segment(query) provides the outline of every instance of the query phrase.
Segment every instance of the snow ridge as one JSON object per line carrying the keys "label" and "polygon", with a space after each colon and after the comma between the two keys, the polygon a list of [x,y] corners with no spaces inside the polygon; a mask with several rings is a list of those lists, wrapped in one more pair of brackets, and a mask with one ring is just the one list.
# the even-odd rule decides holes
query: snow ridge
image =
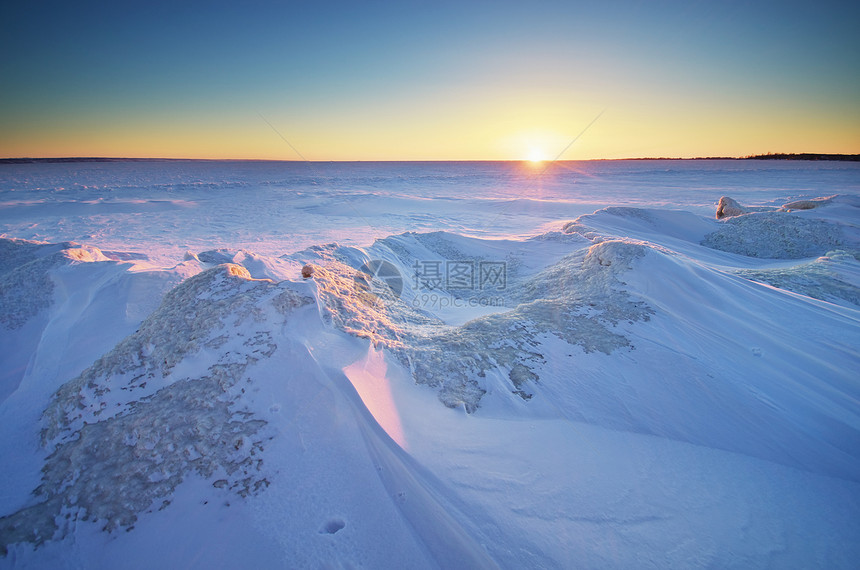
{"label": "snow ridge", "polygon": [[[388,348],[411,372],[416,383],[436,388],[440,402],[451,408],[462,407],[469,413],[475,412],[489,387],[488,375],[495,375],[513,393],[526,400],[532,398],[528,383],[540,381],[535,368],[545,360],[538,347],[540,335],[554,335],[587,352],[610,353],[617,349],[633,347],[629,339],[614,330],[619,323],[648,320],[653,311],[643,303],[631,300],[619,278],[651,247],[632,240],[609,240],[578,249],[537,274],[527,277],[517,272],[514,265],[508,279],[513,281],[507,294],[513,307],[500,313],[478,317],[459,326],[450,326],[426,311],[418,310],[403,298],[369,299],[355,287],[353,276],[366,257],[356,257],[354,248],[331,247],[313,252],[321,265],[315,265],[313,273],[326,321],[344,332],[369,339],[376,345]],[[431,243],[434,250],[461,260],[467,255],[439,234],[425,235],[403,235],[400,240],[382,240],[375,245],[386,249],[387,256],[407,275],[415,256],[408,244],[411,240],[424,247]]]}
{"label": "snow ridge", "polygon": [[860,306],[860,261],[857,257],[860,253],[851,254],[842,250],[834,250],[810,262],[786,268],[747,270],[737,270],[737,274],[749,279],[766,283],[770,285],[821,300],[835,303],[844,302]]}
{"label": "snow ridge", "polygon": [[573,253],[518,286],[513,294],[520,301],[513,310],[474,319],[461,326],[418,335],[406,345],[414,348],[406,354],[417,382],[440,388],[439,399],[449,407],[464,406],[467,411],[474,412],[486,390],[480,385],[491,371],[503,371],[512,392],[527,400],[532,397],[528,385],[541,379],[535,369],[545,361],[540,351],[540,335],[554,335],[586,352],[598,351],[608,354],[617,349],[632,347],[629,339],[611,329],[621,321],[647,320],[651,310],[642,303],[632,302],[622,288],[618,276],[631,269],[634,260],[644,255],[645,246],[623,241],[608,241]]}

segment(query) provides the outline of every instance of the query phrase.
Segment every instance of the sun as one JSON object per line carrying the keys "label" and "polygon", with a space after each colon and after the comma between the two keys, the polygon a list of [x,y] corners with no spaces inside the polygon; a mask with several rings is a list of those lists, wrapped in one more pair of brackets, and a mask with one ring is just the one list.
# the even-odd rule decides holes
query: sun
{"label": "sun", "polygon": [[533,163],[537,163],[544,162],[546,159],[545,155],[539,148],[533,148],[529,151],[527,160]]}

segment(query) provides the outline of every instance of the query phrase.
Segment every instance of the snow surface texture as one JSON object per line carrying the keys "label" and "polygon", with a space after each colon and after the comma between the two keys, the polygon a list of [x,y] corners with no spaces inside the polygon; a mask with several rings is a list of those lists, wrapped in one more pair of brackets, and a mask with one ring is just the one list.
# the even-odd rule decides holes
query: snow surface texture
{"label": "snow surface texture", "polygon": [[[134,333],[80,375],[62,386],[45,412],[41,443],[50,451],[43,468],[42,484],[34,491],[38,503],[0,521],[0,552],[5,554],[8,544],[25,541],[39,545],[50,538],[62,538],[77,519],[101,521],[108,532],[120,526],[131,528],[139,514],[161,502],[159,509],[169,505],[169,495],[191,470],[208,479],[217,472],[224,476],[212,485],[223,486],[243,496],[260,491],[269,482],[259,474],[264,439],[257,433],[267,423],[234,406],[237,395],[230,393],[242,379],[248,365],[273,354],[276,348],[267,329],[257,330],[266,320],[262,299],[278,318],[313,300],[266,281],[254,281],[243,267],[225,264],[191,278],[167,294],[161,306]],[[178,363],[205,348],[219,351],[204,376],[190,378],[172,374]],[[67,519],[59,529],[56,520]]]}
{"label": "snow surface texture", "polygon": [[[0,239],[3,391],[0,395],[0,452],[9,468],[0,471],[0,567],[312,567],[853,568],[860,557],[860,384],[860,274],[856,172],[780,165],[663,163],[581,166],[534,185],[538,199],[510,199],[523,184],[493,165],[336,166],[321,179],[283,174],[276,165],[167,165],[163,170],[119,164],[93,174],[85,164],[72,180],[61,167],[49,166],[32,179],[7,176],[0,202],[0,230],[17,238],[52,239],[56,244]],[[420,282],[416,266],[504,264],[507,280],[499,286],[466,288]],[[245,192],[259,215],[250,229],[230,206],[230,219],[215,214],[224,190]],[[387,236],[375,241],[322,244],[353,222]],[[743,203],[744,214],[714,220],[714,197],[730,193]],[[382,262],[397,268],[401,286],[361,272]],[[243,176],[212,181],[206,171],[248,170]],[[573,182],[603,194],[586,203]],[[247,237],[256,228],[266,240],[258,251]],[[821,186],[834,196],[820,199],[808,189]],[[300,226],[317,244],[288,231]]]}
{"label": "snow surface texture", "polygon": [[707,236],[702,245],[746,256],[779,259],[799,259],[816,256],[845,245],[843,234],[840,228],[819,220],[802,218],[782,213],[756,213],[737,217],[729,218],[719,230]]}

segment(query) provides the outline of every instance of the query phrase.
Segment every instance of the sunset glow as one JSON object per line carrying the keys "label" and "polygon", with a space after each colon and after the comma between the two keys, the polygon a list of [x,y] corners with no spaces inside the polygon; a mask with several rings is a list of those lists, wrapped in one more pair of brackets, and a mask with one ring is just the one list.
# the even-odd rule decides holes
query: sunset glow
{"label": "sunset glow", "polygon": [[251,9],[230,4],[202,11],[196,6],[155,1],[143,8],[85,2],[36,11],[24,3],[10,5],[4,14],[0,44],[11,55],[0,64],[5,87],[0,97],[0,156],[117,156],[309,160],[551,160],[602,111],[606,111],[561,159],[646,157],[737,156],[769,152],[860,153],[860,76],[849,71],[860,68],[860,40],[853,29],[860,16],[860,5],[791,3],[730,3],[715,11],[701,5],[546,2],[539,10],[516,3],[449,5],[443,2],[420,5],[334,3],[330,5],[263,3]]}

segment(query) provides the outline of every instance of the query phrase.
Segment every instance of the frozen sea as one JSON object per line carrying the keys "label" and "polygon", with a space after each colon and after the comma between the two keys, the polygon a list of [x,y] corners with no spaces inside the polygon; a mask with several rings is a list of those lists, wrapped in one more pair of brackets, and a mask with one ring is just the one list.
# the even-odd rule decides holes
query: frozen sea
{"label": "frozen sea", "polygon": [[[542,163],[494,162],[356,163],[205,161],[44,162],[0,165],[0,484],[0,568],[242,568],[751,568],[856,568],[860,550],[860,163],[764,160],[639,160]],[[740,205],[718,220],[714,214],[724,195]]]}

